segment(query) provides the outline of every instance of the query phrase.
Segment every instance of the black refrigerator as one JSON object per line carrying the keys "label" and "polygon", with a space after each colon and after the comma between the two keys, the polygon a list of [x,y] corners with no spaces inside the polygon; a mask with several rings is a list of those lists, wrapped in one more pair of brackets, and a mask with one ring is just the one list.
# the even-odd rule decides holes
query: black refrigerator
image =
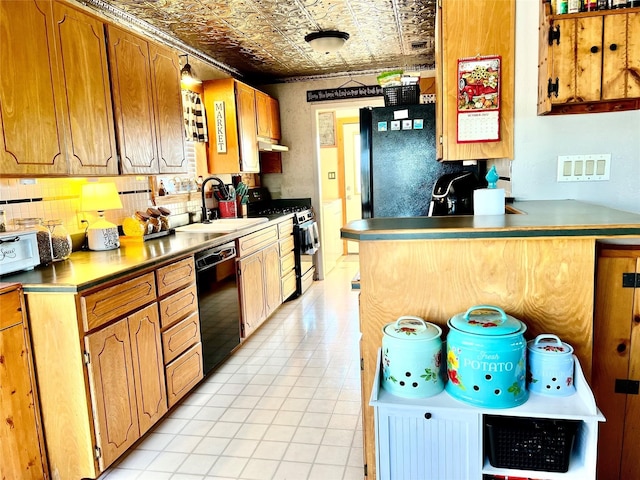
{"label": "black refrigerator", "polygon": [[463,167],[461,162],[438,162],[436,158],[436,123],[435,104],[418,104],[387,107],[360,109],[361,177],[362,218],[381,217],[396,217],[427,216],[435,182],[443,174],[471,170],[475,172],[475,167]]}

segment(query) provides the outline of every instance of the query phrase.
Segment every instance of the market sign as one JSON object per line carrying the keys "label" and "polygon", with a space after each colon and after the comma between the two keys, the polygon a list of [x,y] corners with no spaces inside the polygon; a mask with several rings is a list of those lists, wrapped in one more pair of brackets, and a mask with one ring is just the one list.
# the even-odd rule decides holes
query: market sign
{"label": "market sign", "polygon": [[363,85],[359,86],[347,87],[340,88],[316,90],[307,91],[307,102],[326,101],[360,98],[383,96],[383,90],[381,86],[377,85]]}

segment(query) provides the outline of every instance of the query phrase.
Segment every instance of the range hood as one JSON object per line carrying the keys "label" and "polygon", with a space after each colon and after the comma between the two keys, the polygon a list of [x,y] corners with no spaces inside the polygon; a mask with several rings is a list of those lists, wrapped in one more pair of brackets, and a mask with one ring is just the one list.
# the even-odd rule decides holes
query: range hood
{"label": "range hood", "polygon": [[276,144],[266,141],[258,140],[258,147],[259,151],[276,152],[286,152],[290,150],[287,146]]}

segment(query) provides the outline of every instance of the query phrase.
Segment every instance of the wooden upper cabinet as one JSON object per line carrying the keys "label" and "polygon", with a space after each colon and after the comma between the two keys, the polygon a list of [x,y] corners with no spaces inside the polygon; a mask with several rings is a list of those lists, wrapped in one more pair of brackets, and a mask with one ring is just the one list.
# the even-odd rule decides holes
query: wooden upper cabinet
{"label": "wooden upper cabinet", "polygon": [[241,167],[241,171],[249,173],[252,172],[256,173],[259,172],[259,158],[256,134],[257,130],[256,120],[255,99],[255,89],[238,82],[236,85],[236,98],[238,109],[238,128],[240,140]]}
{"label": "wooden upper cabinet", "polygon": [[208,165],[210,173],[259,173],[259,158],[258,153],[255,93],[254,89],[233,79],[212,80],[203,82],[204,90],[204,102],[208,117],[209,138]]}
{"label": "wooden upper cabinet", "polygon": [[174,51],[168,48],[153,44],[149,44],[151,66],[154,108],[156,119],[156,127],[159,164],[159,173],[179,173],[187,171],[187,163],[184,146],[184,130],[180,78],[180,68],[178,57]]}
{"label": "wooden upper cabinet", "polygon": [[279,101],[260,91],[256,90],[255,95],[257,130],[257,136],[269,140],[279,141],[281,137],[280,125],[279,106]]}
{"label": "wooden upper cabinet", "polygon": [[0,5],[0,116],[0,175],[65,175],[68,170],[64,147],[64,92],[59,73],[55,42],[52,6],[51,1],[37,0],[1,0]]}
{"label": "wooden upper cabinet", "polygon": [[55,1],[54,8],[57,46],[68,108],[64,111],[66,123],[70,131],[68,139],[69,173],[76,175],[118,175],[118,161],[115,137],[111,95],[104,27],[103,22],[84,13]]}
{"label": "wooden upper cabinet", "polygon": [[269,96],[263,92],[257,91],[255,93],[256,119],[257,121],[257,133],[258,137],[271,138],[271,117],[269,101]]}
{"label": "wooden upper cabinet", "polygon": [[157,156],[155,120],[152,94],[151,73],[148,43],[143,39],[109,24],[107,31],[109,39],[109,49],[116,128],[120,149],[122,174],[147,174],[158,173],[159,165]]}
{"label": "wooden upper cabinet", "polygon": [[[436,47],[437,93],[438,102],[437,106],[438,158],[445,160],[487,159],[498,158],[513,158],[514,118],[515,36],[515,0],[475,0],[471,9],[468,0],[442,0],[437,23]],[[500,115],[500,140],[487,142],[457,143],[458,100],[459,85],[458,78],[458,59],[473,57],[479,56],[497,55],[501,56]]]}
{"label": "wooden upper cabinet", "polygon": [[582,113],[627,110],[640,108],[640,78],[636,73],[640,68],[640,9],[609,10],[575,14],[551,15],[549,3],[542,3],[540,13],[538,114]]}
{"label": "wooden upper cabinet", "polygon": [[269,106],[269,110],[271,118],[271,138],[278,141],[281,139],[281,125],[280,120],[279,101],[272,97],[268,97]]}

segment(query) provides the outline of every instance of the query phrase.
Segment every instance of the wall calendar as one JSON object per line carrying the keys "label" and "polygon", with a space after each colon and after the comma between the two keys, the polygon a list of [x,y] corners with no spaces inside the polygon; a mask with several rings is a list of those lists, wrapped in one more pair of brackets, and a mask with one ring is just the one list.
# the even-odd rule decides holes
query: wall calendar
{"label": "wall calendar", "polygon": [[457,143],[482,142],[500,141],[500,88],[501,56],[479,56],[478,57],[458,59],[457,136]]}

